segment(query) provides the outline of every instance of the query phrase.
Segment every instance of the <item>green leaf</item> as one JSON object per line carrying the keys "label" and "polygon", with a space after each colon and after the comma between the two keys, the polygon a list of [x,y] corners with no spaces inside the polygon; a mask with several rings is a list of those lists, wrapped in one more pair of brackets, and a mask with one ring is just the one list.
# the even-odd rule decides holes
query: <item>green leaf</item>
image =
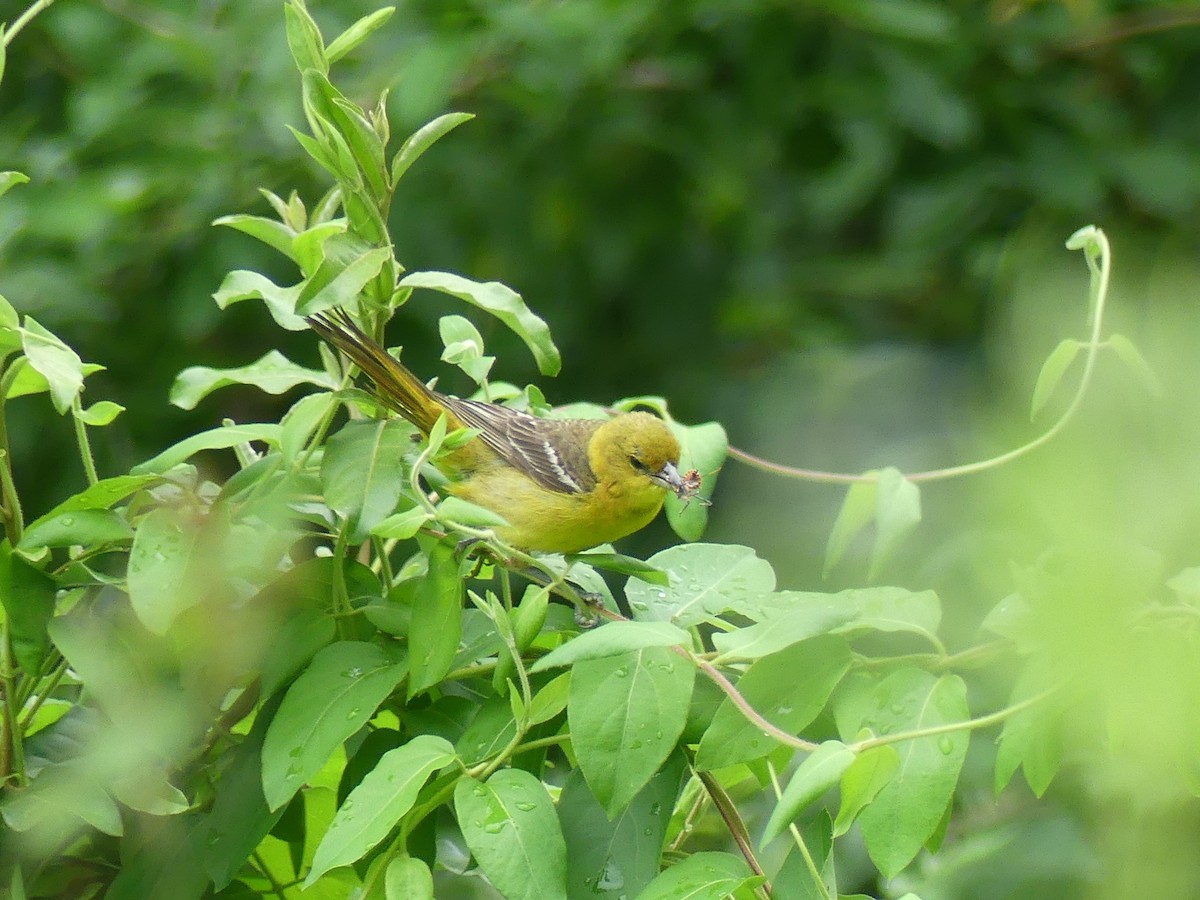
{"label": "green leaf", "polygon": [[[1050,698],[1046,701],[1013,714],[1005,720],[998,742],[995,765],[995,788],[997,795],[1006,786],[1018,767],[1023,769],[1026,781],[1035,795],[1041,798],[1060,768],[1068,737],[1064,732],[1064,713],[1060,703]],[[1020,675],[1012,691],[1010,703],[1015,705],[1042,693],[1053,681],[1054,676],[1045,670],[1049,667],[1032,660]]]}
{"label": "green leaf", "polygon": [[453,546],[447,543],[438,543],[428,552],[428,571],[418,586],[413,603],[409,637],[410,654],[408,697],[412,697],[441,681],[453,664],[462,635],[463,566],[469,565],[468,559],[458,560]]}
{"label": "green leaf", "polygon": [[457,783],[454,795],[455,812],[466,843],[488,879],[507,900],[565,900],[567,867],[566,848],[553,803],[541,781],[521,769],[502,769],[491,776],[485,783],[466,776]]}
{"label": "green leaf", "polygon": [[394,186],[413,163],[437,141],[459,125],[474,118],[473,114],[457,112],[442,115],[423,126],[405,141],[393,159],[391,166],[391,181]]}
{"label": "green leaf", "polygon": [[322,392],[301,397],[282,418],[279,445],[281,455],[285,463],[291,463],[296,461],[321,423],[330,412],[336,400],[333,394]]}
{"label": "green leaf", "polygon": [[652,585],[667,586],[671,582],[668,573],[639,559],[614,552],[607,552],[602,549],[598,552],[592,551],[566,555],[568,562],[580,561],[595,568],[630,576]]}
{"label": "green leaf", "polygon": [[343,802],[316,851],[304,888],[311,885],[328,870],[355,862],[379,843],[412,807],[422,786],[429,776],[456,759],[453,747],[442,738],[429,735],[418,735],[406,744],[386,753]]}
{"label": "green leaf", "polygon": [[392,251],[388,246],[368,250],[347,262],[327,256],[317,272],[304,285],[297,300],[295,313],[304,316],[335,307],[352,305],[366,286],[379,274],[385,264],[392,260]]}
{"label": "green leaf", "polygon": [[726,900],[740,889],[761,883],[762,879],[753,876],[742,858],[720,852],[696,852],[659,874],[644,891],[639,894],[637,900]]}
{"label": "green leaf", "polygon": [[158,475],[123,475],[100,480],[83,491],[69,498],[30,525],[29,528],[34,528],[44,521],[68,512],[82,510],[105,509],[109,508],[139,489],[157,483],[161,480]]}
{"label": "green leaf", "polygon": [[921,512],[919,488],[896,469],[890,467],[879,471],[876,508],[876,536],[869,563],[868,576],[873,579],[901,541],[921,521]]}
{"label": "green leaf", "polygon": [[681,753],[674,753],[666,764],[632,800],[626,809],[611,820],[590,792],[580,770],[574,769],[569,775],[558,800],[557,811],[567,847],[568,869],[567,893],[570,900],[616,900],[638,896],[658,873],[664,840],[680,788],[686,763]]}
{"label": "green leaf", "polygon": [[668,424],[682,446],[678,470],[684,474],[694,469],[701,474],[701,486],[697,497],[685,501],[669,492],[664,505],[668,522],[680,538],[688,542],[700,540],[706,528],[708,517],[708,500],[712,497],[719,472],[728,454],[728,438],[723,426],[715,422],[686,426],[672,420]]}
{"label": "green leaf", "polygon": [[40,518],[26,529],[18,546],[22,551],[32,551],[42,547],[65,547],[73,545],[80,545],[92,548],[96,545],[129,541],[135,534],[125,519],[113,511],[105,509],[87,509],[56,514]]}
{"label": "green leaf", "polygon": [[385,876],[385,900],[435,900],[432,873],[424,861],[414,857],[405,856],[394,859],[389,863]]}
{"label": "green leaf", "polygon": [[321,769],[339,744],[363,726],[404,677],[406,665],[394,663],[382,649],[372,644],[357,642],[338,642],[323,648],[290,687],[268,729],[263,748],[263,791],[269,807],[276,810],[290,800],[299,788]]}
{"label": "green leaf", "polygon": [[695,675],[695,668],[667,647],[649,647],[616,656],[579,661],[572,670],[568,716],[573,745],[581,768],[594,795],[611,817],[622,810],[660,767],[675,745],[685,724]]}
{"label": "green leaf", "polygon": [[236,384],[251,385],[271,395],[281,394],[300,384],[312,384],[332,390],[338,386],[327,373],[302,367],[290,361],[277,351],[271,350],[255,362],[239,368],[218,369],[202,366],[193,366],[183,370],[176,377],[170,391],[170,403],[186,410],[194,409],[201,400],[217,389]]}
{"label": "green leaf", "polygon": [[[20,184],[28,183],[30,177],[20,172],[8,170],[9,171],[0,171],[0,197],[6,193],[13,187]],[[0,77],[3,73],[3,49],[0,47]]]}
{"label": "green leaf", "polygon": [[302,0],[290,0],[285,5],[286,34],[290,51],[298,69],[302,73],[309,69],[314,69],[321,72],[328,72],[328,63],[322,38],[316,24],[307,11]]}
{"label": "green leaf", "polygon": [[203,845],[204,866],[216,889],[221,890],[235,878],[247,859],[283,814],[283,808],[271,812],[264,799],[262,784],[262,748],[267,727],[278,707],[278,699],[267,702],[255,719],[252,729],[247,737],[223,755],[223,767],[215,788],[212,806],[206,818],[207,835]]}
{"label": "green leaf", "polygon": [[658,587],[630,581],[625,588],[634,619],[672,622],[683,627],[695,625],[730,609],[736,609],[743,600],[772,592],[775,587],[775,574],[769,563],[757,557],[752,548],[734,545],[714,544],[692,544],[672,547],[654,555],[646,562],[670,573],[670,586]]}
{"label": "green leaf", "polygon": [[148,630],[156,634],[165,634],[178,615],[200,601],[204,595],[200,573],[196,569],[198,532],[195,523],[184,510],[162,507],[152,511],[142,519],[138,526],[130,553],[127,576],[129,596],[135,613]]}
{"label": "green leaf", "polygon": [[772,879],[772,886],[777,896],[791,900],[873,900],[862,895],[846,895],[838,891],[832,833],[832,823],[826,810],[821,809],[800,827],[803,844],[811,858],[812,864],[820,875],[820,881],[815,881],[809,862],[796,846],[791,848],[783,865]]}
{"label": "green leaf", "polygon": [[862,751],[841,778],[841,802],[833,830],[833,836],[838,837],[847,833],[860,813],[890,781],[899,767],[900,759],[895,747],[891,745],[881,745]]}
{"label": "green leaf", "polygon": [[685,630],[666,622],[648,622],[614,621],[584,632],[556,648],[533,665],[530,671],[534,673],[545,671],[553,667],[569,665],[582,660],[610,657],[650,647],[691,646],[691,637]]}
{"label": "green leaf", "polygon": [[433,517],[421,507],[414,508],[388,516],[372,527],[371,534],[386,540],[401,540],[410,538],[417,534],[424,525]]}
{"label": "green leaf", "polygon": [[86,425],[94,427],[103,427],[112,423],[126,408],[112,401],[102,400],[85,409],[73,410],[74,416]]}
{"label": "green leaf", "polygon": [[0,541],[0,603],[3,607],[13,654],[19,667],[31,678],[36,676],[49,648],[48,624],[54,613],[56,586],[52,580],[14,553],[7,540]]}
{"label": "green leaf", "polygon": [[31,317],[27,316],[21,332],[24,350],[30,366],[46,379],[54,406],[60,414],[66,414],[82,390],[84,375],[82,361],[76,353],[56,336],[44,328]]}
{"label": "green leaf", "polygon": [[230,448],[251,441],[262,441],[274,446],[278,444],[281,431],[279,424],[257,424],[231,425],[222,426],[190,436],[150,459],[133,467],[130,473],[135,476],[154,475],[163,473],[190,458],[197,453],[205,450]]}
{"label": "green leaf", "polygon": [[720,652],[715,662],[756,659],[770,655],[799,642],[832,631],[853,618],[855,610],[830,604],[805,605],[791,609],[757,624],[726,633],[718,632],[713,635],[713,645]]}
{"label": "green leaf", "polygon": [[403,457],[412,449],[413,426],[399,419],[351,421],[327,442],[321,465],[320,475],[327,505],[352,524],[349,535],[350,543],[358,543],[365,539],[373,527],[393,512],[408,481],[409,473]]}
{"label": "green leaf", "polygon": [[556,375],[561,367],[561,357],[552,340],[548,326],[526,306],[520,295],[498,282],[480,283],[446,272],[415,272],[407,275],[398,283],[400,287],[432,289],[456,297],[492,314],[516,333],[525,343],[535,358],[540,372],[545,375]]}
{"label": "green leaf", "polygon": [[566,709],[569,696],[570,671],[559,675],[548,682],[535,693],[527,711],[528,719],[530,726],[537,725],[555,718]]}
{"label": "green leaf", "polygon": [[[845,641],[834,636],[824,635],[798,643],[756,661],[737,682],[738,691],[754,709],[770,722],[786,732],[797,734],[811,723],[824,707],[837,684],[849,669],[850,651]],[[781,746],[748,720],[730,699],[726,698],[719,707],[697,750],[695,764],[698,769],[713,769],[761,758]],[[795,678],[800,671],[804,678]]]}
{"label": "green leaf", "polygon": [[63,763],[44,767],[30,787],[9,795],[0,811],[7,826],[15,832],[35,831],[56,836],[60,839],[73,837],[75,822],[84,822],[104,834],[118,837],[124,832],[119,808],[103,785],[96,781],[95,776],[78,766]]}
{"label": "green leaf", "polygon": [[468,526],[489,528],[496,527],[502,527],[509,524],[505,518],[489,509],[458,497],[451,495],[440,501],[437,508],[441,520]]}
{"label": "green leaf", "polygon": [[295,308],[303,283],[289,287],[279,286],[261,274],[253,271],[235,270],[226,275],[219,288],[213,295],[213,299],[221,310],[235,303],[252,299],[262,300],[275,322],[282,328],[292,331],[302,331],[308,328],[304,318],[295,313]]}
{"label": "green leaf", "polygon": [[296,231],[285,223],[264,217],[244,214],[236,214],[219,217],[211,223],[215,226],[226,226],[253,237],[289,258],[294,259],[292,249]]}
{"label": "green leaf", "polygon": [[369,189],[371,196],[377,199],[384,197],[387,190],[383,142],[360,108],[341,93],[329,80],[325,73],[310,69],[303,73],[302,81],[304,106],[314,133],[329,138],[334,131],[345,144],[353,158],[356,177],[361,177]]}
{"label": "green leaf", "polygon": [[482,384],[486,379],[496,358],[484,355],[484,343],[482,337],[472,323],[464,317],[456,315],[446,315],[439,320],[439,331],[445,349],[441,356],[442,360],[457,366],[478,384]]}
{"label": "green leaf", "polygon": [[[901,762],[894,776],[858,818],[869,856],[884,876],[891,879],[906,866],[935,832],[954,793],[968,744],[968,732],[964,730],[904,741],[896,746]],[[881,736],[968,721],[965,685],[958,676],[944,676],[939,679],[921,670],[906,668],[890,674],[875,690],[862,726]]]}
{"label": "green leaf", "polygon": [[1162,386],[1156,374],[1134,344],[1125,336],[1118,334],[1111,334],[1108,338],[1107,342],[1121,361],[1142,383],[1150,394],[1154,396],[1162,396]]}
{"label": "green leaf", "polygon": [[[855,482],[850,485],[830,534],[827,545],[822,576],[827,577],[844,555],[850,544],[865,527],[874,519],[878,492],[878,482],[873,480]],[[875,475],[874,471],[865,474]]]}
{"label": "green leaf", "polygon": [[330,43],[326,49],[325,55],[329,64],[335,63],[358,46],[374,31],[386,23],[395,11],[395,7],[384,7],[359,19]]}
{"label": "green leaf", "polygon": [[1036,418],[1037,414],[1048,401],[1081,349],[1080,341],[1073,339],[1063,339],[1045,360],[1039,373],[1032,396],[1030,418]]}
{"label": "green leaf", "polygon": [[855,759],[855,752],[839,741],[831,740],[820,744],[798,767],[783,792],[765,827],[760,847],[764,846],[785,830],[803,811],[837,783]]}

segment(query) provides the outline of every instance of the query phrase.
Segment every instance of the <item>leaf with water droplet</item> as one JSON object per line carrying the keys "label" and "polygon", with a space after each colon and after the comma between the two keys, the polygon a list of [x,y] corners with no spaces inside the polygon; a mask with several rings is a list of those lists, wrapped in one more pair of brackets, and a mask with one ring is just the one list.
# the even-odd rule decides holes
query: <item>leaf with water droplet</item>
{"label": "leaf with water droplet", "polygon": [[455,788],[454,807],[464,838],[473,855],[493,885],[509,900],[536,900],[547,897],[566,897],[566,849],[553,804],[544,786],[532,775],[520,769],[501,769],[483,783],[463,777]]}

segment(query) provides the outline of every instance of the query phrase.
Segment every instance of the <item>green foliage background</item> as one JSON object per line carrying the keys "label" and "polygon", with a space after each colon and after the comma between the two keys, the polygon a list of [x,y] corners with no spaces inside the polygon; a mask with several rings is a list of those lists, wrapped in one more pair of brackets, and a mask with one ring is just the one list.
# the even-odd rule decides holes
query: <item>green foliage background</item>
{"label": "green foliage background", "polygon": [[[512,284],[551,322],[568,366],[550,396],[596,400],[633,392],[665,393],[687,418],[721,417],[739,429],[746,394],[798,349],[888,340],[957,348],[975,346],[995,308],[1005,253],[1022,234],[1055,243],[1085,220],[1192,250],[1200,186],[1200,120],[1194,114],[1198,28],[1188,26],[1191,4],[1114,3],[738,2],[402,3],[394,21],[340,69],[349,94],[366,103],[388,85],[395,129],[405,133],[450,108],[478,115],[407,178],[391,221],[400,256],[419,268],[445,269]],[[203,225],[230,211],[262,211],[258,186],[317,192],[313,169],[283,126],[301,118],[278,10],[271,2],[59,3],[35,20],[12,54],[3,88],[0,159],[33,179],[0,208],[0,289],[109,369],[109,385],[132,410],[102,448],[118,466],[136,462],[198,422],[252,417],[260,398],[246,393],[241,410],[210,404],[191,416],[163,412],[160,402],[182,359],[237,366],[261,354],[272,328],[260,310],[238,309],[222,317],[207,298],[231,265],[282,274],[278,260],[246,237]],[[372,9],[369,2],[314,3],[314,15],[331,34]],[[59,481],[69,464],[29,439],[22,471]],[[418,354],[431,344],[433,313],[415,306],[398,338]],[[313,355],[302,337],[283,350]]]}
{"label": "green foliage background", "polygon": [[[895,559],[886,579],[942,595],[947,645],[975,639],[982,613],[1009,592],[1053,601],[1039,633],[1055,656],[1085,673],[1095,693],[1077,698],[1072,769],[1040,805],[1018,790],[991,809],[993,753],[973,741],[955,815],[995,815],[927,869],[909,870],[890,890],[916,889],[924,896],[1065,896],[1134,896],[1149,872],[1155,896],[1186,896],[1200,879],[1183,860],[1198,826],[1194,803],[1183,804],[1171,747],[1193,747],[1195,718],[1179,712],[1195,682],[1191,632],[1124,630],[1130,599],[1196,605],[1192,586],[1165,578],[1199,562],[1193,392],[1200,198],[1200,34],[1194,4],[1075,2],[695,2],[577,2],[411,3],[339,68],[340,85],[365,106],[386,86],[398,135],[451,108],[476,114],[406,176],[390,222],[400,258],[415,268],[448,270],[513,285],[551,325],[567,367],[546,389],[553,401],[663,393],[682,421],[723,420],[735,443],[775,459],[849,472],[889,464],[908,472],[987,455],[1017,443],[1038,363],[1063,335],[1080,331],[1083,274],[1060,240],[1083,222],[1101,222],[1117,244],[1116,325],[1140,339],[1166,379],[1166,407],[1150,407],[1128,379],[1101,375],[1079,428],[1007,479],[927,489],[920,547]],[[122,472],[184,435],[220,422],[276,419],[285,402],[234,388],[186,413],[164,405],[170,381],[184,365],[242,366],[276,345],[294,359],[315,360],[311,336],[279,333],[257,303],[219,313],[209,298],[229,268],[255,269],[285,282],[295,275],[252,239],[207,223],[233,211],[266,212],[258,186],[318,197],[326,184],[284,127],[302,119],[277,3],[82,3],[60,0],[15,43],[0,92],[0,160],[32,178],[0,202],[0,291],[108,370],[88,384],[130,408],[112,427],[93,432],[103,471]],[[757,547],[789,589],[835,589],[864,583],[864,550],[821,582],[821,554],[840,496],[824,486],[790,489],[735,467],[723,476],[711,537]],[[14,466],[32,518],[84,483],[64,428],[44,404],[10,404]],[[391,333],[417,371],[434,371],[438,307],[412,302]],[[510,335],[479,322],[509,381],[535,377]],[[375,4],[310,3],[326,33],[336,34]],[[1008,672],[971,684],[988,709],[1008,702]],[[874,878],[868,862],[839,859],[844,884]],[[1102,733],[1122,752],[1096,760]]]}

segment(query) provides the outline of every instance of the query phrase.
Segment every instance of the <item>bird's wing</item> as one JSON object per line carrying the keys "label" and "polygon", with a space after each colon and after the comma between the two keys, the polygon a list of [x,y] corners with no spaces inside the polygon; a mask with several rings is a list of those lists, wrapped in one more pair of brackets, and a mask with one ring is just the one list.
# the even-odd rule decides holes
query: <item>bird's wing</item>
{"label": "bird's wing", "polygon": [[575,419],[544,419],[495,404],[446,397],[448,404],[465,425],[480,430],[479,438],[506,461],[547,489],[564,493],[586,493],[595,487],[596,479],[587,457],[588,442],[603,420]]}

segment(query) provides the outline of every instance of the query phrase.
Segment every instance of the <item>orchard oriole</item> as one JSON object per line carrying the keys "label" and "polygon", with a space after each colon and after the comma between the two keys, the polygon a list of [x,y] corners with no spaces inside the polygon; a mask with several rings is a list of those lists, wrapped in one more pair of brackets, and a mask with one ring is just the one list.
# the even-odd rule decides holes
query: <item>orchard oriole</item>
{"label": "orchard oriole", "polygon": [[544,419],[500,405],[451,397],[431,389],[360,328],[341,310],[311,316],[307,320],[319,336],[350,358],[374,383],[378,398],[427,435],[443,414],[449,428],[476,428],[478,435],[443,458],[438,465],[451,479],[450,492],[502,516],[510,524],[496,529],[498,537],[520,549],[570,553],[615,540],[643,528],[657,515],[669,489],[686,498],[698,486],[692,477],[682,478],[678,470],[680,445],[664,421],[646,412],[623,413],[608,419]]}

